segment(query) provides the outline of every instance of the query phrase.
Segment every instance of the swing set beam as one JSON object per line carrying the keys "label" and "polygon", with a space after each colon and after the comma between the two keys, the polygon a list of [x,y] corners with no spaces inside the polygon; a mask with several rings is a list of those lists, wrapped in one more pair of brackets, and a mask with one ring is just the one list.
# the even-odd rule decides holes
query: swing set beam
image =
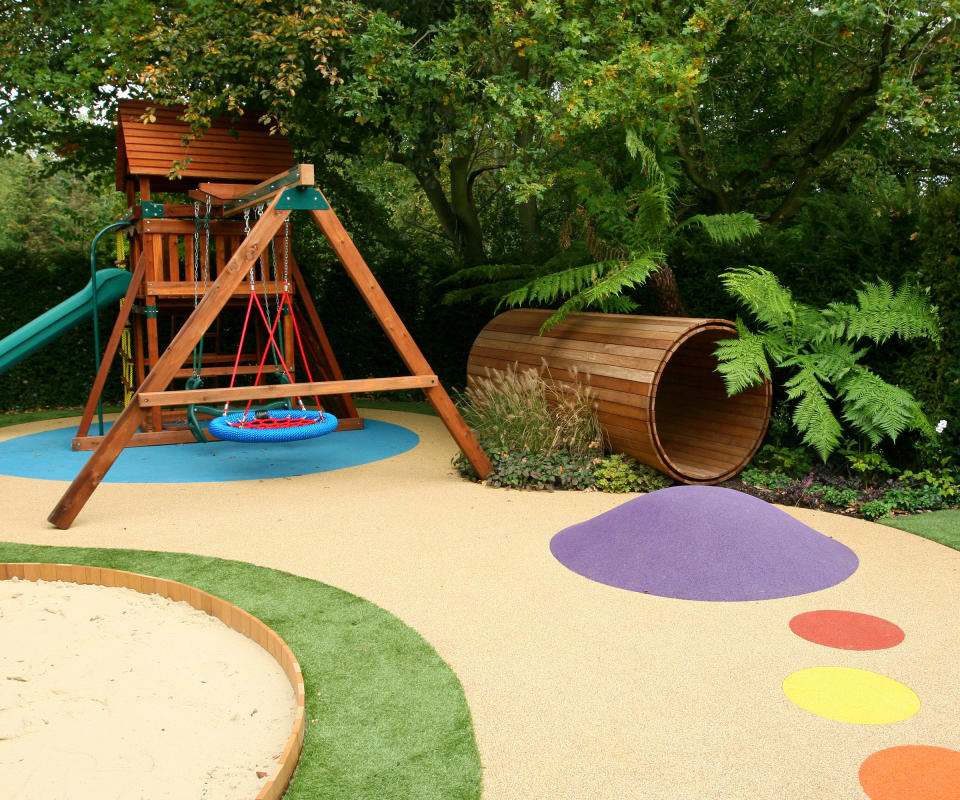
{"label": "swing set beam", "polygon": [[280,399],[293,396],[324,396],[350,393],[423,389],[439,386],[437,375],[412,375],[386,378],[370,378],[346,380],[261,385],[142,393],[138,394],[138,402],[143,407],[197,404],[211,404],[241,400]]}

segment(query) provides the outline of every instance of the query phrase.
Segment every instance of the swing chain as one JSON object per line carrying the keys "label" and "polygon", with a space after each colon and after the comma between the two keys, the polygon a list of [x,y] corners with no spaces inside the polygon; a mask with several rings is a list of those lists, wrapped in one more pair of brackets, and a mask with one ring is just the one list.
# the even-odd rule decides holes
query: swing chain
{"label": "swing chain", "polygon": [[[244,229],[245,237],[248,237],[251,229],[250,224],[250,207],[244,209],[243,215],[244,219]],[[249,276],[250,290],[255,292],[255,279],[254,262],[250,264]]]}
{"label": "swing chain", "polygon": [[204,222],[205,232],[205,248],[203,269],[204,291],[204,296],[206,295],[208,282],[211,273],[210,266],[210,217],[212,206],[212,197],[208,194],[206,197],[206,205]]}
{"label": "swing chain", "polygon": [[194,309],[198,304],[198,286],[200,275],[199,252],[199,231],[200,227],[199,206],[199,201],[195,200],[194,205],[194,217],[195,223],[193,249],[194,292]]}
{"label": "swing chain", "polygon": [[[272,322],[267,283],[269,275],[269,268],[268,259],[263,250],[261,250],[261,254],[258,260],[261,266],[261,281],[268,328],[272,326]],[[266,204],[260,204],[256,206],[257,219],[261,219],[266,208]],[[277,300],[277,308],[279,311],[279,297]]]}
{"label": "swing chain", "polygon": [[284,271],[283,276],[284,292],[288,292],[289,288],[289,265],[290,243],[290,226],[289,215],[284,221]]}

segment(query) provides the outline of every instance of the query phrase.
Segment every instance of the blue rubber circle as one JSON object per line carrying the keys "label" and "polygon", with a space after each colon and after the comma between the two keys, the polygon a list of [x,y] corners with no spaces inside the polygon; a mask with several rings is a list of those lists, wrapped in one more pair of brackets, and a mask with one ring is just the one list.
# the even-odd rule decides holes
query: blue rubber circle
{"label": "blue rubber circle", "polygon": [[[191,442],[173,445],[129,447],[122,451],[104,478],[104,483],[165,483],[220,482],[271,479],[318,474],[353,467],[396,456],[417,446],[420,438],[413,431],[402,426],[367,418],[362,429],[336,431],[318,439],[289,442],[282,446],[267,442],[237,442],[213,440],[205,443]],[[70,443],[77,429],[68,427],[19,436],[0,442],[0,474],[42,480],[72,481],[91,455],[91,451],[73,451]]]}
{"label": "blue rubber circle", "polygon": [[333,415],[326,412],[299,410],[272,410],[267,413],[268,418],[276,420],[291,419],[310,421],[309,423],[290,427],[267,428],[253,427],[243,427],[238,424],[252,418],[254,412],[239,412],[226,414],[212,419],[209,424],[209,432],[218,439],[242,442],[279,442],[303,440],[317,437],[331,432],[336,429],[339,420]]}

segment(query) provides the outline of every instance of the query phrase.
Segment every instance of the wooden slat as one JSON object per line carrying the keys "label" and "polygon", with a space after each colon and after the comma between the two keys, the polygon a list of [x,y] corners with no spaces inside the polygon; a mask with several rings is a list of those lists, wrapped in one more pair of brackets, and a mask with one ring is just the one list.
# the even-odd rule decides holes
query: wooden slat
{"label": "wooden slat", "polygon": [[253,399],[278,399],[295,396],[322,396],[346,393],[424,389],[440,385],[435,374],[384,378],[370,378],[335,381],[267,385],[153,392],[139,392],[137,401],[143,407],[217,403]]}

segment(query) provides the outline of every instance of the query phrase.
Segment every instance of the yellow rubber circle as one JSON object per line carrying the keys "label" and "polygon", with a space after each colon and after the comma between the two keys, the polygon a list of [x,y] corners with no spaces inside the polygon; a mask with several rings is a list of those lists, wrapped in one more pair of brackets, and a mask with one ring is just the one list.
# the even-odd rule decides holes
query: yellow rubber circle
{"label": "yellow rubber circle", "polygon": [[906,686],[888,677],[861,669],[841,667],[815,667],[792,673],[783,683],[783,691],[790,700],[798,706],[820,716],[840,721],[862,724],[887,724],[904,720],[916,714],[921,706],[918,696]]}

